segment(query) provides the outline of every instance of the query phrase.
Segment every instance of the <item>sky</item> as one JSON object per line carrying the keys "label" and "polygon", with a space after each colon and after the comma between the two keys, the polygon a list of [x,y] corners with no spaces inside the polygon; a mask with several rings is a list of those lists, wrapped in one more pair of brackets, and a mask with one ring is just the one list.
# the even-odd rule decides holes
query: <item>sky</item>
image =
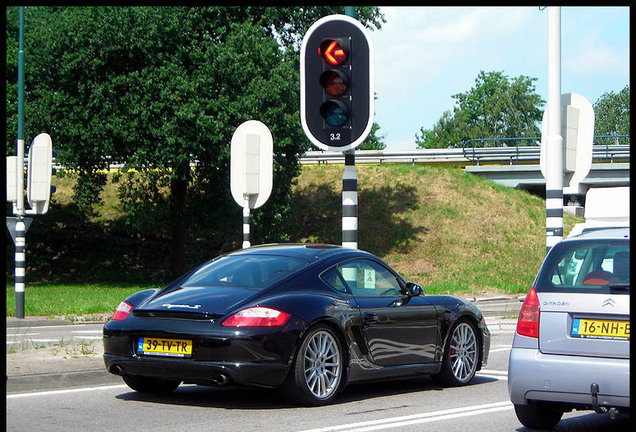
{"label": "sky", "polygon": [[[475,86],[475,81],[480,71],[489,72],[498,71],[512,79],[522,75],[534,78],[535,90],[547,103],[548,71],[548,9],[535,7],[408,7],[380,7],[386,20],[381,29],[370,32],[374,48],[375,121],[380,126],[379,135],[384,137],[387,151],[409,150],[416,149],[415,138],[422,128],[431,130],[444,111],[451,110],[456,105],[452,95],[466,92]],[[617,93],[630,83],[629,63],[630,7],[561,7],[561,93],[580,93],[593,105],[603,93],[611,92]]]}

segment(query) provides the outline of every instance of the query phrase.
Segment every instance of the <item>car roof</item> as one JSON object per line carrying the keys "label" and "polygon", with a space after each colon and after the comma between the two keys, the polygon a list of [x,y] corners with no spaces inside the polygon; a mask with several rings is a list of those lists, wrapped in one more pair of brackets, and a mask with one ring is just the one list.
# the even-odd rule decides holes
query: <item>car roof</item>
{"label": "car roof", "polygon": [[302,258],[310,262],[313,262],[324,259],[338,256],[342,257],[355,256],[370,256],[369,253],[357,249],[345,248],[341,246],[329,244],[313,244],[291,243],[289,244],[269,244],[253,246],[245,249],[242,249],[231,252],[227,255],[239,255],[243,254],[258,255],[275,255]]}
{"label": "car roof", "polygon": [[629,239],[629,227],[592,227],[588,228],[585,228],[582,233],[568,238],[566,241],[570,241],[580,239],[624,239],[622,238]]}

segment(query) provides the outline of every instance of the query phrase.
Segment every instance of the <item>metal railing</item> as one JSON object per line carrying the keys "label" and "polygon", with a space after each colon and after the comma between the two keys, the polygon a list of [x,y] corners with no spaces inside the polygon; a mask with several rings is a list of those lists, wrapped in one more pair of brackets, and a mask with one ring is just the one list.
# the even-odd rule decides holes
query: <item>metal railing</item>
{"label": "metal railing", "polygon": [[[432,163],[449,163],[454,164],[467,162],[462,153],[462,149],[458,148],[452,148],[450,149],[424,149],[401,151],[371,150],[355,150],[355,156],[356,164],[409,163],[413,164],[425,162]],[[301,156],[300,161],[301,165],[322,164],[344,164],[344,156],[342,152],[322,151],[309,151]]]}
{"label": "metal railing", "polygon": [[[424,149],[401,151],[371,150],[355,150],[356,164],[411,163],[409,164],[426,163],[464,165],[468,164],[479,165],[483,163],[516,164],[540,163],[540,137],[522,138],[479,139],[466,141],[462,148]],[[629,161],[630,155],[629,135],[620,135],[616,136],[594,136],[593,155],[593,163],[607,162]],[[344,164],[344,156],[342,152],[319,151],[309,151],[301,156],[300,163],[304,165],[333,163]],[[534,142],[534,145],[519,146],[520,141]],[[478,143],[485,143],[489,146],[478,146]]]}
{"label": "metal railing", "polygon": [[[511,165],[522,163],[532,163],[540,160],[540,137],[523,137],[521,138],[507,138],[473,139],[465,141],[462,146],[462,151],[465,158],[475,165],[487,162],[506,162]],[[593,153],[593,162],[607,162],[612,163],[616,160],[629,160],[630,152],[629,135],[595,135],[592,149]],[[523,146],[518,146],[521,141],[531,142],[535,145]],[[501,146],[493,146],[492,144],[504,144]],[[514,143],[514,145],[507,144]]]}
{"label": "metal railing", "polygon": [[[522,138],[476,139],[465,141],[462,148],[422,149],[399,151],[373,150],[355,150],[356,164],[411,163],[409,164],[424,163],[459,165],[490,163],[504,163],[510,165],[524,163],[540,163],[540,137]],[[629,161],[630,157],[629,135],[614,135],[610,136],[595,136],[593,148],[593,162],[620,162]],[[300,156],[300,163],[304,165],[333,163],[344,164],[344,156],[342,152],[320,151],[309,151]],[[107,169],[121,169],[124,164],[107,158]],[[522,146],[518,145],[520,141],[533,141],[536,145]],[[499,146],[478,146],[477,143],[494,144],[504,144]],[[53,166],[59,169],[64,169],[62,165],[57,164],[54,157]],[[190,166],[196,166],[196,161],[192,161]],[[25,158],[25,170],[29,159]],[[507,145],[514,141],[515,145]]]}

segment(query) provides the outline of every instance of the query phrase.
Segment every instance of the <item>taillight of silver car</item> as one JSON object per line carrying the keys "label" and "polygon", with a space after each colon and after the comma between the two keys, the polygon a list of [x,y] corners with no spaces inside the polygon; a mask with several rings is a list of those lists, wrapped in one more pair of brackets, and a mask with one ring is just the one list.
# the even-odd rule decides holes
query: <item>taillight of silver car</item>
{"label": "taillight of silver car", "polygon": [[539,323],[540,313],[539,300],[534,285],[527,294],[520,310],[516,331],[517,334],[533,338],[538,338],[539,332]]}

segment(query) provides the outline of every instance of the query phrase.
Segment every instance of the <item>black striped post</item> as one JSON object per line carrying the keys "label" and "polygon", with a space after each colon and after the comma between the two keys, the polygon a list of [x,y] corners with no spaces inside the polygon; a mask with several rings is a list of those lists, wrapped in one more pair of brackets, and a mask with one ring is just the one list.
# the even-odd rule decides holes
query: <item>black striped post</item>
{"label": "black striped post", "polygon": [[250,238],[250,213],[249,200],[249,196],[245,200],[243,208],[243,240],[242,247],[243,249],[251,247]]}
{"label": "black striped post", "polygon": [[25,249],[26,239],[26,226],[24,220],[21,216],[18,216],[15,227],[15,309],[17,318],[25,318],[25,296],[26,274],[26,253]]}
{"label": "black striped post", "polygon": [[558,184],[556,188],[550,189],[546,188],[546,253],[550,251],[551,248],[563,239],[563,188],[558,188]]}
{"label": "black striped post", "polygon": [[354,249],[358,249],[358,207],[357,184],[357,176],[355,166],[355,156],[354,149],[344,153],[345,159],[345,165],[342,180],[342,246]]}

